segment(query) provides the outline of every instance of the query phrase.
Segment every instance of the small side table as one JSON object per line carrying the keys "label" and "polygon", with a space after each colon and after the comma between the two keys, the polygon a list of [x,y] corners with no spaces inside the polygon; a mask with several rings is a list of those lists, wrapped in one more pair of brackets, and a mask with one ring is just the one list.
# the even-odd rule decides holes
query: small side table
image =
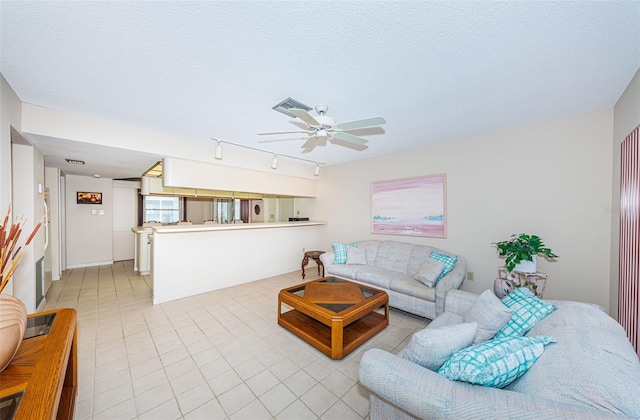
{"label": "small side table", "polygon": [[319,256],[326,252],[324,251],[305,251],[301,266],[302,268],[302,279],[306,278],[305,277],[305,266],[309,263],[309,258],[312,258],[316,262],[318,269],[318,275],[320,275],[320,270],[322,266],[322,275],[324,278],[324,266]]}

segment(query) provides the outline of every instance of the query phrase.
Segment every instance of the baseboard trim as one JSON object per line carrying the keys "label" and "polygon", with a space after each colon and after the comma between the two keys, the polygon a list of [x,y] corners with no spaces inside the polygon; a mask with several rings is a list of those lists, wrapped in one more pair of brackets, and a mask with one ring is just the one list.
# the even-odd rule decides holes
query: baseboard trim
{"label": "baseboard trim", "polygon": [[113,265],[113,260],[109,260],[111,261],[105,261],[88,263],[76,264],[68,264],[66,268],[67,269],[82,268],[98,266],[107,265]]}

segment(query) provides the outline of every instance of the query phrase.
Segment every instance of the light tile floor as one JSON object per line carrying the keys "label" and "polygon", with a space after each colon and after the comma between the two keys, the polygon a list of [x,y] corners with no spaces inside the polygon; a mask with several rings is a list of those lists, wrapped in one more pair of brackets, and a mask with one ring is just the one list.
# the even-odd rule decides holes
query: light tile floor
{"label": "light tile floor", "polygon": [[[397,352],[404,347],[414,332],[428,324],[428,320],[391,309],[389,326],[343,360],[334,361],[277,325],[277,294],[279,290],[303,282],[299,271],[157,305],[151,303],[150,276],[138,276],[133,269],[133,260],[110,265],[64,271],[62,280],[54,282],[46,296],[46,309],[69,307],[78,310],[79,368],[79,390],[76,402],[75,419],[341,419],[367,419],[369,414],[368,391],[358,384],[357,371],[360,358],[365,349],[375,347]],[[317,278],[313,268],[308,270],[306,281]]]}

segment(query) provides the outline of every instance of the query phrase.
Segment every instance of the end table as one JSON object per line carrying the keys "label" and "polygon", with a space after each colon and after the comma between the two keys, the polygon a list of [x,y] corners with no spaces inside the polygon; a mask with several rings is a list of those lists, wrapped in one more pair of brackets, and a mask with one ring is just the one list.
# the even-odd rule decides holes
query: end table
{"label": "end table", "polygon": [[322,262],[319,257],[326,251],[314,251],[306,251],[303,258],[301,266],[302,266],[302,279],[306,278],[305,277],[305,266],[309,263],[309,258],[313,259],[316,263],[318,267],[318,275],[320,275],[320,270],[322,266],[322,277],[324,277],[324,267]]}

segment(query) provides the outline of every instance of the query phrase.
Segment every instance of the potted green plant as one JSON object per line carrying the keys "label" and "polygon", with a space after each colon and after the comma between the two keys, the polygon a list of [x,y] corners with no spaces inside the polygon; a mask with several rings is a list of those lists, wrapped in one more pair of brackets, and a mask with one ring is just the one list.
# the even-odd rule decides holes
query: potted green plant
{"label": "potted green plant", "polygon": [[535,264],[536,260],[536,256],[540,255],[549,260],[552,260],[558,257],[550,248],[546,247],[541,238],[536,235],[523,234],[512,234],[509,240],[493,243],[496,247],[500,257],[504,257],[506,267],[509,272],[513,271],[517,265],[523,262],[530,262],[534,265],[516,271],[536,272]]}

